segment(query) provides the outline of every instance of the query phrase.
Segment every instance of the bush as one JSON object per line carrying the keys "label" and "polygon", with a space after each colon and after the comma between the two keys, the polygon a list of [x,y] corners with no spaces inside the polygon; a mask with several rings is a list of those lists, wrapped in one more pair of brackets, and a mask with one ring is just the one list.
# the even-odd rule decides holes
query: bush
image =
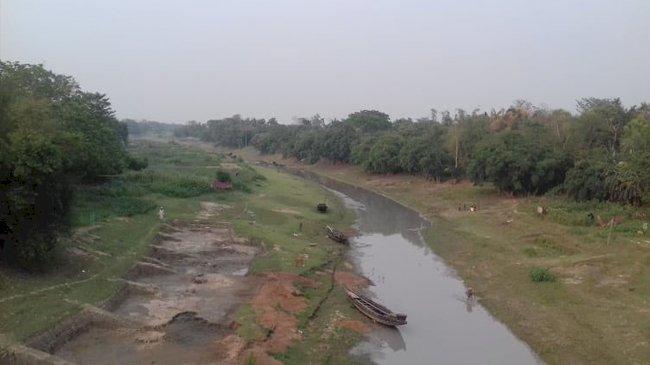
{"label": "bush", "polygon": [[223,170],[219,169],[221,170],[217,170],[216,175],[216,179],[220,182],[232,182],[232,179],[230,173],[227,171]]}
{"label": "bush", "polygon": [[377,173],[396,173],[401,170],[399,160],[399,153],[402,146],[402,140],[398,135],[388,134],[379,138],[374,145],[370,148],[367,161],[364,167],[366,171]]}
{"label": "bush", "polygon": [[554,282],[556,279],[555,275],[551,273],[549,269],[547,268],[537,267],[531,269],[530,274],[531,280],[534,282]]}
{"label": "bush", "polygon": [[601,201],[606,200],[608,196],[607,189],[605,185],[605,179],[608,169],[611,164],[607,155],[602,153],[592,153],[589,157],[577,161],[573,167],[567,173],[563,186],[568,195],[578,201],[597,200]]}
{"label": "bush", "polygon": [[210,179],[206,177],[173,173],[165,173],[146,171],[144,172],[132,173],[125,175],[125,181],[135,182],[144,188],[152,192],[161,194],[172,197],[184,198],[193,197],[208,193],[212,191]]}
{"label": "bush", "polygon": [[131,156],[128,156],[127,161],[127,168],[131,170],[138,171],[142,170],[148,167],[148,162],[147,158],[139,158]]}
{"label": "bush", "polygon": [[639,171],[634,164],[624,161],[617,162],[614,158],[604,151],[600,150],[578,161],[573,168],[568,171],[563,186],[568,195],[579,201],[593,200],[617,202],[635,205],[641,205],[642,198],[647,188],[643,178],[644,171]]}
{"label": "bush", "polygon": [[500,190],[517,194],[542,194],[559,185],[564,181],[566,172],[572,163],[567,155],[559,148],[548,133],[538,125],[530,125],[522,131],[507,131],[487,140],[478,147],[476,152],[468,167],[468,175],[474,183],[480,184],[486,181],[491,182]]}
{"label": "bush", "polygon": [[136,184],[124,184],[123,179],[119,178],[110,182],[99,185],[90,185],[80,186],[76,189],[75,204],[73,205],[72,218],[73,226],[84,226],[96,224],[101,221],[108,218],[118,216],[131,216],[145,213],[155,208],[156,204],[151,200],[140,197],[148,192],[147,190]]}

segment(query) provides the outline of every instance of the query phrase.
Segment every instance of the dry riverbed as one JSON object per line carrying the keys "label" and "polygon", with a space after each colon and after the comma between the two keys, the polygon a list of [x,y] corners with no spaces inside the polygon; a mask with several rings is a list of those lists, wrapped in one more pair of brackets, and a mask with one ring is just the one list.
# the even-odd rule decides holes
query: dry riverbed
{"label": "dry riverbed", "polygon": [[[17,364],[21,361],[55,364],[235,364],[252,362],[257,364],[358,363],[347,352],[369,328],[346,299],[340,285],[358,279],[344,256],[345,247],[326,238],[323,227],[331,224],[346,230],[355,218],[333,194],[315,184],[269,169],[253,170],[242,161],[218,156],[207,150],[172,144],[140,142],[139,151],[145,150],[158,177],[177,168],[173,164],[181,163],[185,175],[198,174],[200,178],[214,174],[215,166],[238,172],[239,179],[251,174],[250,187],[240,191],[209,193],[190,198],[163,198],[155,194],[148,196],[167,208],[165,222],[160,222],[154,211],[127,217],[113,216],[79,229],[66,249],[66,262],[59,276],[37,275],[29,278],[29,288],[19,276],[0,298],[13,317],[3,317],[2,331],[9,335],[0,337],[3,361]],[[325,200],[331,208],[328,214],[317,213],[315,203]],[[50,318],[40,314],[62,306],[67,310]],[[30,302],[44,309],[29,309]],[[36,315],[30,319],[27,310]],[[136,232],[144,224],[148,228]]]}

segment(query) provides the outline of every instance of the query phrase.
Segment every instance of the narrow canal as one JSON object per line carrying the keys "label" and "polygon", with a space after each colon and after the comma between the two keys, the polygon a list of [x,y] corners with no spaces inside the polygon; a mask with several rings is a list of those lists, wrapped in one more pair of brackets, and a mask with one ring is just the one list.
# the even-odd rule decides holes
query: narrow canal
{"label": "narrow canal", "polygon": [[528,346],[512,334],[508,328],[494,318],[478,302],[466,300],[464,284],[457,276],[431,249],[424,241],[422,231],[428,227],[428,222],[416,212],[380,195],[361,189],[321,179],[332,191],[343,199],[348,207],[356,211],[359,236],[351,240],[350,259],[355,262],[360,272],[374,283],[367,291],[378,300],[395,311],[408,314],[408,324],[397,329],[380,328],[371,333],[368,339],[352,350],[354,355],[369,358],[376,364],[540,364],[541,362]]}

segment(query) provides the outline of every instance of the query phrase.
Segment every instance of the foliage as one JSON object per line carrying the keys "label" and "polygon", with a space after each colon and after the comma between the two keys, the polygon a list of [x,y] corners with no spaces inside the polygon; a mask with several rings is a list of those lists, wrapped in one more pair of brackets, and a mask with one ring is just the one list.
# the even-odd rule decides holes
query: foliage
{"label": "foliage", "polygon": [[390,129],[391,125],[389,117],[387,114],[374,110],[361,110],[363,111],[356,112],[349,115],[346,122],[358,130],[364,133],[382,131]]}
{"label": "foliage", "polygon": [[84,180],[94,180],[103,175],[117,174],[129,163],[125,147],[128,133],[125,125],[116,120],[107,97],[103,94],[83,92],[72,77],[52,73],[39,65],[0,62],[0,143],[0,223],[0,245],[3,259],[8,263],[31,268],[41,265],[46,262],[54,250],[59,234],[67,232],[73,183]]}
{"label": "foliage", "polygon": [[345,120],[333,120],[327,124],[319,115],[308,118],[298,118],[296,124],[284,125],[273,119],[245,119],[238,115],[228,118],[200,123],[192,122],[178,129],[177,135],[194,137],[229,147],[244,147],[252,145],[264,154],[280,153],[307,163],[315,163],[321,160],[354,164],[371,173],[389,173],[402,172],[421,175],[438,180],[467,177],[478,184],[490,182],[502,191],[517,194],[542,194],[549,191],[566,192],[577,200],[598,199],[639,205],[650,193],[650,153],[648,148],[650,111],[648,103],[625,108],[619,99],[584,98],[578,101],[579,116],[564,110],[538,107],[519,99],[510,107],[489,112],[457,110],[453,113],[432,109],[430,116],[418,119],[402,118],[392,122],[387,114],[374,110],[364,110],[352,113]]}
{"label": "foliage", "polygon": [[555,275],[547,268],[539,267],[535,267],[530,270],[530,276],[532,281],[537,283],[544,282],[554,282],[556,279]]}
{"label": "foliage", "polygon": [[570,161],[566,154],[557,149],[548,133],[537,125],[530,125],[522,131],[510,131],[504,132],[488,140],[477,148],[475,157],[469,165],[468,174],[472,181],[479,184],[488,181],[493,183],[500,190],[518,194],[530,193],[535,194],[541,194],[562,183],[565,174],[570,165]]}
{"label": "foliage", "polygon": [[139,158],[131,156],[127,156],[127,165],[128,169],[138,171],[145,169],[148,165],[148,160],[145,158]]}
{"label": "foliage", "polygon": [[367,160],[362,163],[362,165],[366,171],[377,173],[396,173],[400,171],[401,167],[399,161],[399,155],[403,142],[400,136],[395,134],[387,134],[378,138],[378,139],[369,150]]}
{"label": "foliage", "polygon": [[81,185],[77,187],[72,211],[72,225],[76,227],[94,225],[107,218],[124,216],[128,217],[145,213],[155,208],[156,204],[150,199],[145,197],[147,191],[140,186],[128,183],[122,178],[118,178],[106,183],[87,185]]}
{"label": "foliage", "polygon": [[591,199],[604,200],[608,198],[608,193],[605,185],[605,181],[607,174],[613,163],[603,150],[594,150],[591,155],[583,159],[578,160],[572,168],[567,173],[564,183],[564,188],[569,195],[578,201],[593,200]]}
{"label": "foliage", "polygon": [[233,180],[232,179],[229,172],[221,169],[216,171],[216,179],[220,182],[230,182]]}

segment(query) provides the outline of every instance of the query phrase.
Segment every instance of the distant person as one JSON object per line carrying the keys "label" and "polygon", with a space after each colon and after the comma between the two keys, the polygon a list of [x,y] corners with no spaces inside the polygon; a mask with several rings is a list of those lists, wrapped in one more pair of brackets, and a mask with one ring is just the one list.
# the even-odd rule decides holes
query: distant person
{"label": "distant person", "polygon": [[163,207],[161,207],[163,206],[159,207],[158,214],[160,220],[164,220],[165,218],[165,211]]}

